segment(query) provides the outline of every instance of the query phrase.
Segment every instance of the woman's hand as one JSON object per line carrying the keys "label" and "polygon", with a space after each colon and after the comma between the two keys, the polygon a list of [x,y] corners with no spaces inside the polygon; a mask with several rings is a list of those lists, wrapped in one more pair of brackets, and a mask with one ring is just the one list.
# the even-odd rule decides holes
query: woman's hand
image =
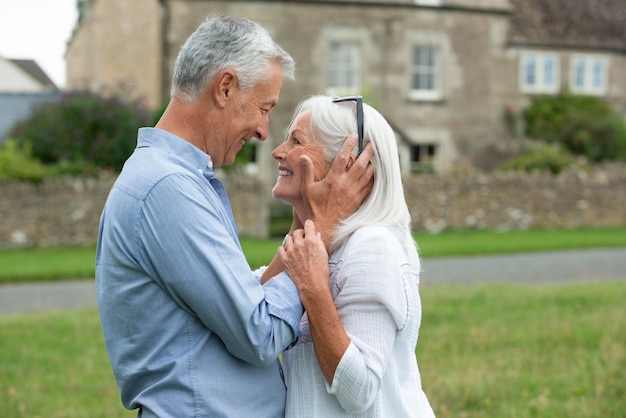
{"label": "woman's hand", "polygon": [[320,233],[316,231],[314,222],[310,220],[306,220],[304,224],[304,229],[297,229],[285,238],[285,242],[283,246],[278,249],[278,254],[285,270],[297,287],[304,305],[306,309],[305,300],[311,292],[322,291],[328,291],[328,278],[329,274],[328,265],[328,254]]}

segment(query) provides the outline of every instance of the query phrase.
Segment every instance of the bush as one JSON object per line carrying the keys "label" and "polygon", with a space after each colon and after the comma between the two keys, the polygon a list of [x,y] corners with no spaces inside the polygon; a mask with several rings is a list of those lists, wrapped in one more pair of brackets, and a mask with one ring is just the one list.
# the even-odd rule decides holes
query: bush
{"label": "bush", "polygon": [[558,174],[566,168],[576,165],[581,165],[581,161],[571,157],[565,149],[558,145],[549,145],[544,144],[531,147],[526,151],[501,163],[497,168],[500,170],[513,170],[530,172],[537,171],[548,171],[554,174]]}
{"label": "bush", "polygon": [[16,141],[12,139],[7,139],[0,147],[0,179],[7,180],[22,180],[37,183],[41,183],[46,176],[46,167],[37,159],[33,158],[30,144],[26,143],[20,144]]}
{"label": "bush", "polygon": [[571,95],[566,93],[562,93],[556,96],[534,98],[529,106],[523,112],[526,128],[526,135],[532,138],[562,145],[572,152],[577,154],[586,156],[589,160],[596,162],[606,160],[626,160],[626,130],[623,117],[614,111],[608,103],[597,97]]}
{"label": "bush", "polygon": [[124,162],[135,148],[138,128],[149,125],[152,116],[137,103],[116,97],[102,97],[89,92],[77,91],[64,94],[59,102],[42,104],[34,110],[31,116],[14,127],[9,135],[22,143],[32,143],[32,154],[46,164],[56,164],[63,161],[74,163],[92,165],[103,168],[111,168],[116,171],[120,170]]}

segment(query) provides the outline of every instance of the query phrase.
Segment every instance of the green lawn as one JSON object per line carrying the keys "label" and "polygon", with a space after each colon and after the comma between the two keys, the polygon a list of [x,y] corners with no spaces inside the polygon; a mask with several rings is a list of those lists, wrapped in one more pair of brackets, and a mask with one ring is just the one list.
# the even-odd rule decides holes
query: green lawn
{"label": "green lawn", "polygon": [[421,291],[424,305],[422,326],[417,351],[424,387],[435,408],[438,417],[544,418],[619,417],[626,411],[626,320],[624,314],[624,302],[626,295],[626,281],[556,285],[483,285],[451,288],[441,286],[423,287]]}
{"label": "green lawn", "polygon": [[[419,234],[415,235],[422,257],[430,257],[528,251],[538,251],[601,247],[626,247],[626,227],[617,229],[541,230],[498,232],[488,231],[445,232],[437,235]],[[70,248],[46,248],[11,250],[0,251],[0,283],[68,279],[93,278],[94,271],[95,247],[72,247]],[[274,254],[281,240],[275,239],[265,241],[242,238],[241,243],[250,265],[255,268],[268,262]]]}
{"label": "green lawn", "polygon": [[[439,418],[615,417],[626,411],[626,331],[623,302],[626,298],[626,281],[563,285],[524,285],[422,286],[423,322],[416,352],[425,390]],[[95,310],[0,316],[0,410],[2,418],[25,417],[111,417],[136,416],[122,408],[107,360]],[[422,257],[602,247],[626,247],[626,229],[597,230],[513,231],[503,233],[483,231],[447,232],[437,235],[416,235]],[[0,251],[0,283],[5,282],[92,278],[95,249],[80,247]],[[242,239],[242,246],[252,267],[263,265],[274,253],[281,240],[262,241]]]}
{"label": "green lawn", "polygon": [[[423,320],[416,353],[425,390],[439,418],[455,417],[472,418],[593,418],[621,416],[626,409],[626,325],[623,308],[626,297],[626,281],[556,285],[520,285],[426,286],[422,288]],[[104,349],[96,311],[80,311],[9,316],[0,316],[0,408],[3,418],[31,417],[90,418],[136,416],[121,407]]]}

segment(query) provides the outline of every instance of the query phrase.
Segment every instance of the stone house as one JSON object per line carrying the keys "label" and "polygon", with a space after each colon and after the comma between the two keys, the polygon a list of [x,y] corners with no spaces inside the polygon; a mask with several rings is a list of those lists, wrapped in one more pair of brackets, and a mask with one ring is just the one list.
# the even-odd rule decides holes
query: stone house
{"label": "stone house", "polygon": [[386,117],[397,132],[403,168],[408,171],[450,172],[458,164],[485,165],[484,150],[491,145],[511,140],[513,136],[505,121],[505,113],[516,115],[535,94],[555,94],[564,87],[575,93],[597,95],[609,101],[620,111],[626,112],[626,8],[623,0],[603,0],[601,8],[594,0],[290,0],[243,1],[171,0],[79,0],[79,21],[66,53],[68,89],[87,88],[99,91],[121,90],[143,99],[152,109],[162,106],[169,97],[169,86],[174,62],[179,48],[204,17],[214,12],[248,17],[262,24],[283,47],[293,55],[297,63],[296,81],[284,83],[279,104],[272,113],[269,140],[256,145],[256,167],[258,175],[271,185],[275,178],[275,165],[270,156],[271,149],[281,141],[294,108],[301,98],[315,93],[344,94],[360,93]]}

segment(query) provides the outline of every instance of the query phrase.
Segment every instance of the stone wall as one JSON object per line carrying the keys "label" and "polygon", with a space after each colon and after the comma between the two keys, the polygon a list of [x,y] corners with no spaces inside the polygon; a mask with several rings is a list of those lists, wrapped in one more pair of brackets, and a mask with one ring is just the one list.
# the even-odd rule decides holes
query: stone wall
{"label": "stone wall", "polygon": [[[555,177],[547,174],[497,173],[488,175],[475,173],[448,176],[426,175],[405,178],[405,190],[415,230],[435,233],[442,230],[475,228],[495,230],[538,228],[626,227],[626,171],[622,166],[613,169],[599,170],[592,173],[568,172]],[[2,249],[29,246],[85,245],[95,243],[100,213],[108,192],[116,177],[106,176],[101,178],[69,178],[49,180],[39,185],[15,182],[0,182],[0,245]],[[264,238],[268,233],[269,205],[272,199],[256,177],[239,171],[220,174],[228,190],[240,235]]]}
{"label": "stone wall", "polygon": [[415,230],[435,233],[445,229],[474,229],[507,230],[556,228],[583,228],[626,227],[626,169],[621,165],[591,172],[571,171],[555,176],[545,173],[494,172],[488,175],[478,173],[444,176],[419,176],[405,179],[405,191]]}
{"label": "stone wall", "polygon": [[[100,215],[109,191],[115,180],[116,176],[103,176],[99,178],[65,178],[48,180],[38,185],[29,183],[0,181],[0,249],[34,246],[88,245],[96,243]],[[264,237],[268,235],[269,204],[269,193],[260,193],[261,186],[257,177],[236,172],[219,174],[229,193],[240,235],[256,237]]]}

